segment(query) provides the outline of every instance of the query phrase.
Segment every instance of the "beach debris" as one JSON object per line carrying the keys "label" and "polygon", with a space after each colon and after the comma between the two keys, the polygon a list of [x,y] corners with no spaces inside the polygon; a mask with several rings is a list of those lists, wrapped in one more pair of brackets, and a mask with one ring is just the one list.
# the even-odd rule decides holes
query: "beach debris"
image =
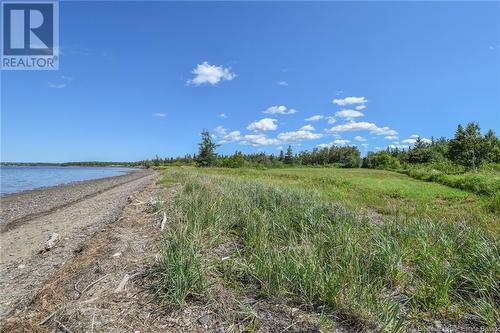
{"label": "beach debris", "polygon": [[198,320],[197,320],[200,325],[204,325],[208,324],[209,320],[210,322],[211,316],[207,314],[208,315],[201,316],[203,317],[198,318]]}
{"label": "beach debris", "polygon": [[54,321],[60,329],[64,332],[68,333],[72,333],[73,332],[69,330],[65,325],[58,321],[59,320],[54,319]]}
{"label": "beach debris", "polygon": [[88,290],[93,286],[102,280],[109,276],[109,274],[107,274],[98,279],[88,285],[81,291],[78,290],[76,285],[79,281],[75,284],[74,289],[79,293],[77,297],[77,299],[80,298],[83,293]]}
{"label": "beach debris", "polygon": [[56,313],[57,312],[54,312],[52,313],[43,319],[39,324],[39,325],[43,325],[53,318]]}
{"label": "beach debris", "polygon": [[147,274],[152,270],[146,269],[145,270],[135,271],[135,273],[130,273],[132,274],[127,273],[125,274],[120,283],[115,290],[115,294],[116,293],[122,292],[125,288],[128,282],[128,281],[132,280],[137,277],[146,274]]}
{"label": "beach debris", "polygon": [[129,274],[125,274],[123,278],[115,290],[115,293],[118,293],[123,291],[124,290],[127,283],[130,278],[130,276]]}
{"label": "beach debris", "polygon": [[115,253],[111,256],[114,257],[118,257],[122,255],[122,253],[120,252],[116,252],[118,253]]}
{"label": "beach debris", "polygon": [[160,229],[161,227],[161,231],[163,231],[167,220],[167,217],[165,212],[162,212],[162,217],[161,224]]}
{"label": "beach debris", "polygon": [[17,268],[22,269],[26,267],[26,265],[25,264],[21,264],[17,266],[19,267]]}
{"label": "beach debris", "polygon": [[44,243],[44,248],[39,252],[45,252],[50,250],[56,245],[59,240],[59,235],[56,233],[52,233],[52,234],[48,240]]}

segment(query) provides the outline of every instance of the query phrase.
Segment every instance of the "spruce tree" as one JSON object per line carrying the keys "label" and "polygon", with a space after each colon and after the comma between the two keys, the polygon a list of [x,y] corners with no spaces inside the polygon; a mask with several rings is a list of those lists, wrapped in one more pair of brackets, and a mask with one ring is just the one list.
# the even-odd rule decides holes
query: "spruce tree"
{"label": "spruce tree", "polygon": [[216,154],[215,150],[217,146],[207,130],[203,130],[201,134],[202,140],[199,146],[199,151],[197,161],[197,165],[201,167],[206,167],[213,166],[215,162],[216,158]]}

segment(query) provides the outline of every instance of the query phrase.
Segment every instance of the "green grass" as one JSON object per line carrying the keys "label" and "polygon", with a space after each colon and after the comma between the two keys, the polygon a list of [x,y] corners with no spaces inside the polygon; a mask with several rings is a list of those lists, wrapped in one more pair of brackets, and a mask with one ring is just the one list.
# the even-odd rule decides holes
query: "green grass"
{"label": "green grass", "polygon": [[[192,298],[210,294],[209,281],[211,276],[220,276],[227,286],[244,290],[253,285],[260,294],[287,298],[314,307],[322,306],[338,317],[358,325],[384,331],[396,331],[423,324],[422,319],[444,319],[454,323],[493,327],[498,324],[500,258],[498,234],[461,219],[452,222],[433,218],[422,219],[418,212],[407,215],[392,215],[383,223],[376,224],[333,201],[348,202],[353,206],[367,204],[378,207],[384,203],[376,197],[383,196],[415,207],[438,196],[452,202],[466,200],[470,194],[435,184],[416,181],[405,176],[381,171],[357,170],[303,169],[270,170],[266,171],[180,168],[170,168],[163,173],[169,184],[175,180],[183,187],[170,208],[174,217],[163,242],[160,269],[162,282],[161,293],[167,302],[180,306]],[[223,261],[212,253],[214,249],[232,240],[242,245],[231,253],[231,259]],[[423,213],[435,212],[433,208]]]}
{"label": "green grass", "polygon": [[447,174],[444,172],[427,167],[429,168],[415,168],[400,170],[397,171],[413,178],[426,181],[439,183],[451,187],[460,189],[481,195],[491,196],[500,193],[500,173],[496,171],[491,171],[471,172],[459,174]]}
{"label": "green grass", "polygon": [[498,204],[498,196],[489,197],[476,195],[466,191],[430,182],[425,182],[411,178],[405,175],[389,171],[366,169],[310,168],[268,169],[270,170],[212,168],[200,170],[205,173],[227,175],[235,178],[255,181],[265,184],[276,184],[305,189],[317,190],[327,200],[341,203],[354,210],[360,208],[367,208],[387,217],[396,218],[408,218],[417,216],[422,219],[453,221],[461,221],[477,224],[486,229],[490,229],[500,232],[499,213],[495,208]]}

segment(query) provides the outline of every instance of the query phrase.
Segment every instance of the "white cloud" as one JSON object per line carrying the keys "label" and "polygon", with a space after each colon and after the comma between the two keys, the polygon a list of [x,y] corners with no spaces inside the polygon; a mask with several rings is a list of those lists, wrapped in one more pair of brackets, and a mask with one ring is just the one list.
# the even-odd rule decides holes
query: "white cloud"
{"label": "white cloud", "polygon": [[280,81],[279,80],[278,85],[283,86],[288,86],[289,85],[287,81]]}
{"label": "white cloud", "polygon": [[278,139],[284,142],[295,142],[303,140],[317,139],[322,137],[324,135],[319,133],[314,133],[308,130],[305,130],[301,129],[297,131],[283,132],[278,135]]}
{"label": "white cloud", "polygon": [[166,117],[166,114],[164,113],[153,113],[153,116],[156,117]]}
{"label": "white cloud", "polygon": [[301,126],[300,130],[307,131],[313,131],[316,129],[311,125],[306,125],[302,127]]}
{"label": "white cloud", "polygon": [[365,143],[364,143],[360,145],[363,147],[366,148],[370,145],[369,144]]}
{"label": "white cloud", "polygon": [[264,134],[249,134],[244,136],[243,136],[241,140],[241,144],[255,146],[277,145],[281,143],[279,140],[271,138],[267,138]]}
{"label": "white cloud", "polygon": [[336,140],[335,140],[332,142],[336,145],[345,145],[351,142],[349,141],[351,140],[338,139]]}
{"label": "white cloud", "polygon": [[228,116],[224,113],[222,113],[218,115],[220,116],[218,117],[223,118],[228,118]]}
{"label": "white cloud", "polygon": [[217,85],[220,81],[225,80],[233,80],[236,76],[236,74],[232,72],[230,68],[226,68],[222,66],[211,65],[206,61],[201,64],[198,64],[196,68],[191,71],[195,76],[194,78],[187,81],[187,84],[192,84],[197,85],[206,84]]}
{"label": "white cloud", "polygon": [[384,139],[393,140],[397,140],[399,137],[395,135],[388,135],[390,136],[385,136]]}
{"label": "white cloud", "polygon": [[342,110],[335,113],[335,116],[342,118],[353,119],[351,118],[363,117],[364,115],[362,112],[354,110],[346,109],[344,110]]}
{"label": "white cloud", "polygon": [[415,139],[419,137],[419,135],[417,134],[414,134],[410,135],[410,138],[414,138]]}
{"label": "white cloud", "polygon": [[289,114],[293,114],[297,112],[295,109],[289,109],[285,106],[283,105],[279,105],[281,106],[272,106],[263,111],[264,114],[284,114],[282,115]]}
{"label": "white cloud", "polygon": [[317,146],[317,147],[322,148],[329,148],[335,145],[339,146],[341,145],[345,145],[351,142],[349,141],[351,140],[338,139],[328,143],[324,143]]}
{"label": "white cloud", "polygon": [[354,108],[359,111],[366,109],[366,106],[364,105],[359,105]]}
{"label": "white cloud", "polygon": [[261,119],[261,120],[253,122],[247,126],[248,131],[249,130],[256,131],[272,131],[277,129],[277,119],[265,118]]}
{"label": "white cloud", "polygon": [[365,122],[359,122],[351,121],[345,124],[339,125],[333,127],[328,130],[329,133],[339,133],[353,131],[368,131],[372,134],[377,135],[397,135],[398,133],[394,130],[393,130],[388,127],[380,127],[373,123]]}
{"label": "white cloud", "polygon": [[341,90],[337,90],[335,93],[336,96],[338,96],[344,93],[345,92]]}
{"label": "white cloud", "polygon": [[324,116],[322,115],[313,115],[313,116],[306,118],[305,121],[308,121],[313,122],[318,121],[324,118]]}
{"label": "white cloud", "polygon": [[61,89],[66,87],[66,84],[64,83],[58,84],[50,83],[48,84],[49,88],[56,89]]}
{"label": "white cloud", "polygon": [[[404,143],[411,145],[415,144],[416,140],[416,138],[419,138],[419,136],[417,135],[413,135],[409,138],[401,141]],[[425,143],[431,143],[432,141],[430,139],[426,138],[422,138],[420,137],[420,140]]]}
{"label": "white cloud", "polygon": [[361,142],[364,142],[368,140],[362,136],[356,136],[355,135],[354,140]]}
{"label": "white cloud", "polygon": [[228,130],[221,126],[219,126],[214,129],[214,133],[216,134],[212,135],[217,139],[219,144],[223,144],[231,142],[235,142],[241,140],[241,135],[240,131],[232,131],[228,132]]}
{"label": "white cloud", "polygon": [[328,119],[328,124],[333,124],[337,121],[336,120],[334,117],[330,116],[326,117],[327,121]]}
{"label": "white cloud", "polygon": [[364,104],[368,102],[368,100],[364,97],[345,97],[347,98],[339,99],[335,99],[334,98],[333,103],[337,105],[342,106],[353,104]]}

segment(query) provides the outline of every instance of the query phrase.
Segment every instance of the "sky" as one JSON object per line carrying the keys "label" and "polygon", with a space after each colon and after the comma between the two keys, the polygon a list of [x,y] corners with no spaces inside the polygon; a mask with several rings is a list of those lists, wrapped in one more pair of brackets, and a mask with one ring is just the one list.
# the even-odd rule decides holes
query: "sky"
{"label": "sky", "polygon": [[459,123],[478,122],[482,128],[500,132],[500,2],[201,2],[185,3],[163,2],[65,2],[60,2],[60,62],[58,71],[1,71],[1,161],[52,162],[93,160],[110,161],[135,161],[159,156],[166,157],[196,153],[201,131],[207,128],[220,145],[218,152],[226,155],[236,151],[277,153],[291,144],[295,152],[331,145],[357,145],[363,154],[388,147],[406,147],[416,138],[451,137]]}

